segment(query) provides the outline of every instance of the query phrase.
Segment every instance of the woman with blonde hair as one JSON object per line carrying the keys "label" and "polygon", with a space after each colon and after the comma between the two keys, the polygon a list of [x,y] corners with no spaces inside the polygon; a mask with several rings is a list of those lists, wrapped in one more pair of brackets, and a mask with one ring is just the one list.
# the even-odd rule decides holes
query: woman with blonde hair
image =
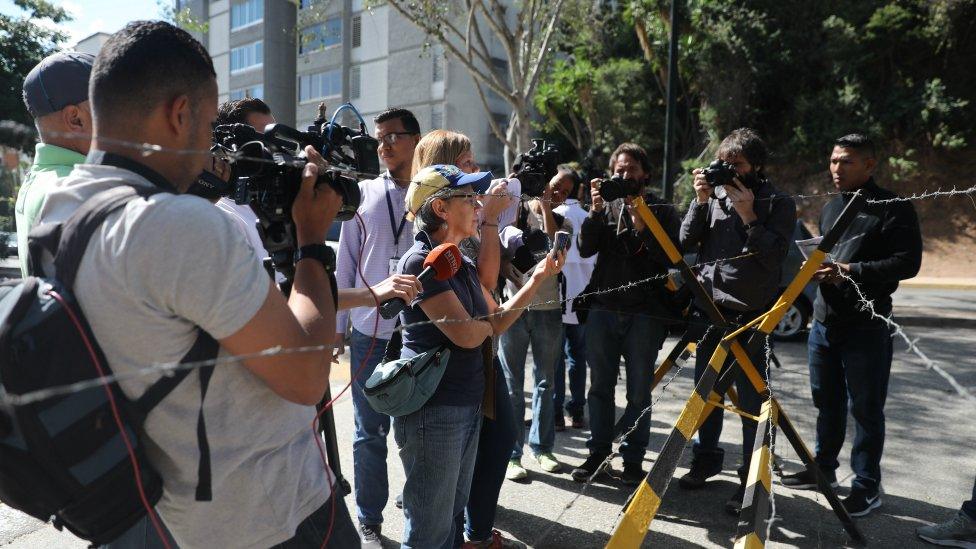
{"label": "woman with blonde hair", "polygon": [[411,175],[415,175],[422,168],[434,165],[454,165],[467,173],[477,172],[479,168],[475,162],[470,141],[468,137],[460,133],[448,130],[438,129],[430,132],[423,136],[415,149]]}

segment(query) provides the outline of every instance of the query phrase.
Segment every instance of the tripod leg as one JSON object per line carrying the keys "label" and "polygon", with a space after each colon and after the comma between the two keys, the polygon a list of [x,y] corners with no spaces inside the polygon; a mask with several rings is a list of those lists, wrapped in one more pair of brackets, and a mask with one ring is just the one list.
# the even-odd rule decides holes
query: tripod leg
{"label": "tripod leg", "polygon": [[[336,479],[336,485],[343,491],[342,496],[351,493],[351,487],[349,482],[342,475],[334,415],[331,407],[320,415],[318,426],[326,447],[326,454],[328,463]],[[331,393],[331,388],[327,387],[323,399],[317,407],[320,411],[322,406],[332,400]]]}

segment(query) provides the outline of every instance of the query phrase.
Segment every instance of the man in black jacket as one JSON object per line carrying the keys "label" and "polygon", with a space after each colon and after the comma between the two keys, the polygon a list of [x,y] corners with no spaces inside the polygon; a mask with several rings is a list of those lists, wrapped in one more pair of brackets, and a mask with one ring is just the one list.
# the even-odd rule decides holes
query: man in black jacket
{"label": "man in black jacket", "polygon": [[[752,129],[742,128],[734,131],[721,142],[715,157],[732,165],[737,175],[731,183],[712,188],[701,170],[696,170],[694,185],[696,194],[683,221],[680,234],[681,244],[686,250],[698,248],[699,278],[725,319],[734,326],[750,321],[767,309],[778,295],[782,264],[786,257],[795,226],[796,206],[794,200],[775,189],[763,173],[767,154],[765,144]],[[721,472],[725,453],[719,444],[724,410],[715,409],[701,427],[694,445],[691,471],[679,479],[679,485],[687,489],[702,489],[708,478]],[[744,463],[739,467],[740,485],[725,507],[729,513],[737,514],[741,505],[746,475],[757,429],[757,422],[742,417]],[[711,327],[696,351],[695,381],[700,380],[719,341],[725,334],[718,327]],[[735,379],[741,409],[754,415],[760,413],[761,399],[746,376],[739,370]],[[766,348],[764,344],[749,356],[762,377],[767,374]],[[689,329],[705,329],[710,321],[696,303]]]}
{"label": "man in black jacket", "polygon": [[[892,358],[892,341],[889,325],[865,308],[854,284],[859,288],[877,315],[889,316],[892,310],[892,296],[900,281],[915,276],[921,265],[922,241],[917,216],[911,202],[898,200],[897,195],[878,186],[872,176],[876,161],[874,144],[864,135],[852,134],[836,140],[830,159],[830,170],[834,185],[842,193],[826,204],[820,218],[821,234],[830,229],[855,191],[860,190],[869,202],[844,234],[816,276],[821,282],[814,308],[814,321],[808,340],[809,363],[813,401],[818,410],[816,461],[831,482],[836,483],[837,458],[845,439],[849,399],[855,422],[855,435],[851,455],[851,465],[855,474],[850,495],[842,501],[852,516],[863,516],[880,506],[880,468],[885,432],[884,408]],[[784,485],[796,488],[811,488],[815,486],[813,475],[804,471],[783,477]]]}
{"label": "man in black jacket", "polygon": [[[624,462],[622,483],[636,486],[644,477],[641,464],[650,438],[650,413],[642,414],[650,406],[652,373],[657,354],[666,336],[667,313],[663,304],[664,280],[646,280],[666,273],[669,262],[665,254],[632,206],[633,195],[606,203],[600,193],[601,179],[593,179],[591,183],[592,209],[580,229],[577,248],[583,258],[599,254],[590,282],[582,294],[617,288],[640,281],[646,281],[628,288],[592,296],[583,305],[578,300],[574,308],[578,311],[583,307],[588,310],[585,338],[586,360],[591,372],[591,387],[587,396],[591,435],[587,443],[590,454],[587,460],[571,473],[575,480],[583,482],[595,473],[610,453],[612,441],[617,431],[627,432],[637,425],[624,440],[620,449]],[[624,143],[613,152],[610,168],[618,175],[645,185],[651,166],[643,148],[631,143]],[[680,219],[674,207],[648,192],[644,196],[645,202],[675,242]],[[622,356],[625,362],[627,390],[625,411],[619,421],[615,421],[614,392]]]}

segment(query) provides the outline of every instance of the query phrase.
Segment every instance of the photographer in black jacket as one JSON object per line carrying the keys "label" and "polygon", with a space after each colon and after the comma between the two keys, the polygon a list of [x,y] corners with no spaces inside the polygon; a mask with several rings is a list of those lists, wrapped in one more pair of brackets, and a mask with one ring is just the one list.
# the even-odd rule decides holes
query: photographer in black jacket
{"label": "photographer in black jacket", "polygon": [[[635,486],[643,479],[642,462],[650,436],[650,413],[640,415],[650,405],[652,373],[657,354],[666,336],[665,320],[669,315],[662,301],[664,280],[654,280],[623,289],[589,297],[586,303],[575,302],[574,310],[588,309],[585,339],[586,359],[591,371],[591,387],[587,395],[591,434],[587,444],[590,454],[585,462],[571,472],[575,480],[584,481],[594,474],[610,453],[616,427],[625,432],[631,429],[639,417],[638,427],[626,437],[620,449],[624,462],[622,483]],[[629,196],[606,202],[600,192],[601,179],[592,179],[591,184],[592,207],[578,234],[579,253],[583,258],[599,254],[590,282],[583,293],[609,290],[666,273],[669,260],[631,204],[634,197]],[[651,166],[646,153],[638,144],[626,143],[617,147],[611,158],[611,168],[615,175],[646,185]],[[647,192],[643,198],[675,242],[680,219],[672,205]],[[614,392],[622,356],[625,361],[627,389],[627,406],[619,421],[615,421]]]}
{"label": "photographer in black jacket", "polygon": [[[891,331],[888,324],[863,307],[857,290],[847,277],[857,284],[878,315],[889,316],[892,310],[892,296],[900,281],[917,275],[921,264],[922,240],[916,213],[910,201],[872,202],[894,199],[898,196],[878,186],[873,179],[876,157],[873,142],[862,134],[851,134],[836,140],[830,159],[830,171],[834,185],[842,193],[826,204],[820,218],[821,234],[833,225],[854,192],[860,190],[869,201],[844,234],[814,278],[821,281],[814,309],[814,321],[808,340],[809,363],[813,401],[818,410],[816,461],[831,482],[836,483],[837,458],[846,436],[848,400],[855,420],[855,434],[851,455],[851,466],[855,474],[850,495],[842,501],[851,516],[863,516],[880,506],[880,468],[885,432],[884,410],[892,357]],[[783,477],[783,484],[795,488],[815,487],[812,473],[803,472]]]}
{"label": "photographer in black jacket", "polygon": [[[752,129],[741,128],[734,131],[721,142],[715,157],[734,171],[734,177],[726,177],[703,170],[695,170],[694,187],[696,194],[681,225],[680,243],[688,251],[699,245],[697,263],[709,263],[700,267],[699,278],[724,317],[734,326],[750,321],[766,309],[778,295],[782,264],[791,242],[796,219],[796,206],[794,200],[775,189],[764,174],[767,152],[765,144]],[[718,445],[723,423],[723,411],[715,408],[701,427],[693,449],[694,455],[690,472],[680,478],[679,483],[685,489],[701,489],[708,478],[721,472],[725,451]],[[740,486],[726,505],[727,511],[737,515],[743,498],[745,478],[757,428],[756,421],[742,418],[744,464],[739,467]],[[713,326],[696,351],[696,384],[708,367],[708,363],[724,331]],[[735,380],[741,409],[755,416],[760,412],[761,398],[741,370]],[[749,358],[764,377],[768,369],[764,346]],[[691,329],[703,329],[710,319],[696,306],[692,318]],[[718,261],[745,254],[753,254],[749,257]],[[709,185],[709,178],[718,186]]]}

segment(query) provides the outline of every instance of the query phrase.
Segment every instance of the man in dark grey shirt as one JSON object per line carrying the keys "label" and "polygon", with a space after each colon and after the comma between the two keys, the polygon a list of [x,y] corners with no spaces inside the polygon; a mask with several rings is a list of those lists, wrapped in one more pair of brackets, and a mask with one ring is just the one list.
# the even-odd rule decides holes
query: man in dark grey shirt
{"label": "man in dark grey shirt", "polygon": [[[778,294],[782,263],[786,257],[796,218],[796,203],[771,185],[763,170],[766,158],[766,146],[752,129],[742,128],[732,132],[720,144],[716,157],[732,165],[737,175],[730,184],[713,188],[706,180],[701,170],[695,170],[695,196],[679,230],[681,247],[686,250],[699,249],[697,263],[710,263],[700,268],[699,278],[722,314],[733,326],[751,320],[768,307]],[[722,410],[714,410],[700,428],[695,446],[691,470],[678,481],[684,489],[702,488],[708,478],[721,472],[725,451],[718,446],[723,420]],[[696,384],[707,368],[709,360],[723,334],[721,329],[711,327],[696,353]],[[744,374],[738,372],[735,382],[739,398],[739,407],[754,415],[759,415],[761,399]],[[737,514],[741,505],[748,462],[739,466],[740,486],[725,507],[730,513]],[[755,421],[743,418],[743,456],[751,456],[757,425]],[[690,329],[705,329],[709,320],[696,303]],[[765,348],[749,358],[764,377],[767,372]],[[748,254],[748,257],[717,261]]]}

